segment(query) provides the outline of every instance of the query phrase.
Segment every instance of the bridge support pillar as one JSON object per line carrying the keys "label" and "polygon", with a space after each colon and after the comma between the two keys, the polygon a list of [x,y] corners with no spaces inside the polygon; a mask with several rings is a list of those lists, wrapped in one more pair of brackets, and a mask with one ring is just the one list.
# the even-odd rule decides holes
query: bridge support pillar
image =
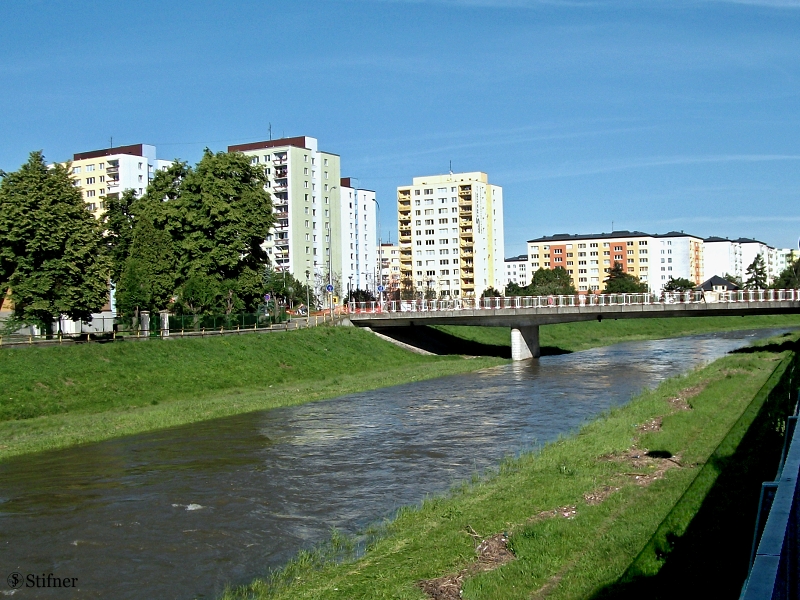
{"label": "bridge support pillar", "polygon": [[534,358],[539,358],[540,354],[539,333],[539,325],[511,328],[511,342],[512,360],[516,361]]}

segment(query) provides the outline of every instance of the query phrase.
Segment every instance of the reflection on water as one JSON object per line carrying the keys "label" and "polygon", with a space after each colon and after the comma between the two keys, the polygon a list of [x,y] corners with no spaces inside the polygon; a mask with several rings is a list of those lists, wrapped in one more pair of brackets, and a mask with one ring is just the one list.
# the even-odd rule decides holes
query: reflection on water
{"label": "reflection on water", "polygon": [[[644,388],[709,361],[772,331],[731,333],[626,344],[498,367],[484,371],[346,396],[329,401],[233,417],[0,462],[0,556],[4,570],[79,578],[79,598],[188,598],[216,596],[227,583],[244,583],[328,536],[332,526],[351,533],[428,494],[442,492],[457,481],[500,461],[503,457],[554,439],[600,412],[623,403]],[[20,589],[14,598],[71,597],[65,590]]]}

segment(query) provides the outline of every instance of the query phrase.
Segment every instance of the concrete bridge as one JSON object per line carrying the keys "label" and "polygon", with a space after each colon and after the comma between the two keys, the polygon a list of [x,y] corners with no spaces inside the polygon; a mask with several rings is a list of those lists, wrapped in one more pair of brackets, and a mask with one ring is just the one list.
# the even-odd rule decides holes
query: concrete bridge
{"label": "concrete bridge", "polygon": [[800,312],[800,290],[744,290],[728,292],[682,292],[668,293],[661,297],[650,294],[592,294],[562,296],[502,297],[472,299],[395,301],[350,303],[348,307],[349,317],[353,325],[378,329],[391,328],[409,328],[425,325],[447,325],[502,326],[511,328],[511,348],[513,361],[540,357],[539,325],[609,319],[763,315],[795,313]]}

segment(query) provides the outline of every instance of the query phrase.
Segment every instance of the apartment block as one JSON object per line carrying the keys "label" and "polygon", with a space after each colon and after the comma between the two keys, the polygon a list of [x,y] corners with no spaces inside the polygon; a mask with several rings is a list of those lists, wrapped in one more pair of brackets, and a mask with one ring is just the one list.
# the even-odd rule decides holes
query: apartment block
{"label": "apartment block", "polygon": [[265,171],[276,217],[275,227],[266,240],[265,247],[275,269],[292,273],[299,281],[306,281],[306,272],[319,295],[329,280],[333,280],[336,294],[341,296],[347,285],[342,280],[342,235],[343,229],[341,203],[340,172],[340,157],[335,154],[319,151],[317,139],[305,136],[228,146],[228,152],[240,152],[250,157],[252,164],[262,165]]}
{"label": "apartment block", "polygon": [[380,264],[379,283],[382,284],[387,292],[395,292],[400,290],[401,282],[401,277],[400,246],[389,243],[383,243],[380,247]]}
{"label": "apartment block", "polygon": [[785,269],[800,258],[800,250],[787,248],[775,250],[776,262],[776,267],[775,269],[776,275],[780,275]]}
{"label": "apartment block", "polygon": [[412,185],[398,187],[398,215],[401,279],[404,288],[411,288],[418,295],[434,295],[438,297],[478,297],[488,287],[503,288],[505,281],[504,260],[503,204],[502,187],[488,183],[488,174],[481,172],[471,172],[419,177],[414,177]]}
{"label": "apartment block", "polygon": [[357,289],[368,290],[374,294],[377,290],[378,280],[378,258],[376,214],[377,210],[376,193],[370,190],[359,189],[352,185],[352,178],[341,178],[340,183],[341,213],[339,221],[344,228],[338,237],[341,245],[340,251],[342,258],[342,282],[353,290]]}
{"label": "apartment block", "polygon": [[532,273],[529,267],[529,263],[527,255],[521,255],[519,256],[505,259],[505,285],[513,283],[521,287],[527,286],[532,280]]}
{"label": "apartment block", "polygon": [[653,236],[644,232],[623,230],[610,233],[581,235],[561,234],[545,236],[528,241],[528,256],[531,274],[540,268],[551,269],[563,267],[571,277],[576,290],[584,292],[602,290],[607,273],[616,261],[621,263],[629,274],[636,276],[643,282],[650,284],[653,242]]}
{"label": "apartment block", "polygon": [[105,200],[113,196],[118,196],[127,189],[133,189],[139,197],[144,193],[156,170],[167,168],[172,162],[157,159],[155,146],[144,144],[137,144],[74,154],[72,162],[63,164],[71,168],[74,185],[81,188],[87,207],[95,217],[100,217],[105,211]]}
{"label": "apartment block", "polygon": [[651,290],[655,293],[660,293],[671,278],[677,279],[682,278],[687,279],[699,286],[705,279],[704,256],[705,252],[704,239],[681,232],[672,232],[665,234],[656,234],[651,245],[651,263],[649,284]]}
{"label": "apartment block", "polygon": [[739,238],[734,240],[718,237],[705,238],[705,272],[708,278],[714,275],[723,276],[727,273],[744,281],[747,279],[747,269],[759,253],[763,257],[767,274],[767,280],[769,284],[780,274],[778,256],[777,251],[765,243],[754,239],[746,238]]}

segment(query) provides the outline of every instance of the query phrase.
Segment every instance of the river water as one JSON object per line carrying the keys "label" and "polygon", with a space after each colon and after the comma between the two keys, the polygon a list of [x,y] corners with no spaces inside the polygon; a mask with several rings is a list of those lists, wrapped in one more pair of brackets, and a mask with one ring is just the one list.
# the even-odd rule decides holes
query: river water
{"label": "river water", "polygon": [[572,431],[602,411],[624,403],[639,392],[776,331],[724,333],[675,339],[628,343],[351,395],[306,405],[230,417],[58,451],[24,456],[0,464],[0,594],[11,594],[5,580],[10,572],[77,578],[76,590],[23,588],[14,591],[15,598],[214,598],[229,584],[243,584],[328,537],[333,526],[351,534],[405,505],[418,503],[425,495],[444,492],[454,483],[496,464],[504,457],[547,442]]}

